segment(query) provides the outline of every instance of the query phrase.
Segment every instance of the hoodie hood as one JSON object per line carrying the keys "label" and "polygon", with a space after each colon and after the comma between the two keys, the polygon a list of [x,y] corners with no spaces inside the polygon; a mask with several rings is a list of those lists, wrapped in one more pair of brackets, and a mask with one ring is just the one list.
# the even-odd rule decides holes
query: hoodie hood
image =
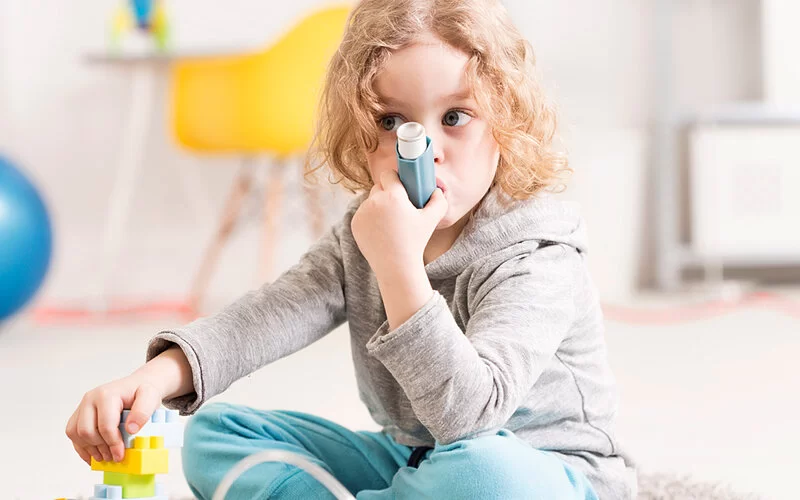
{"label": "hoodie hood", "polygon": [[568,245],[583,253],[587,251],[587,237],[585,225],[579,213],[579,205],[575,202],[559,200],[548,194],[541,194],[526,200],[515,200],[496,186],[492,186],[450,249],[425,267],[430,279],[442,279],[459,274],[471,263],[476,260],[519,243],[527,241],[547,241]]}

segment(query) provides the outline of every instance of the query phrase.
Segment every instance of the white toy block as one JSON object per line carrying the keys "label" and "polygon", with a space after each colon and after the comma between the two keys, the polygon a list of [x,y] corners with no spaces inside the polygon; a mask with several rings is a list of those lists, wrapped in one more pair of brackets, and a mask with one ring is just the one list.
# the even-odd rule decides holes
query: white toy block
{"label": "white toy block", "polygon": [[126,448],[132,448],[134,437],[164,436],[164,446],[167,448],[179,448],[183,446],[183,426],[179,418],[179,412],[175,410],[166,410],[162,408],[155,411],[148,422],[135,434],[131,434],[126,431],[125,426],[130,410],[123,410],[122,416],[119,428],[121,432]]}

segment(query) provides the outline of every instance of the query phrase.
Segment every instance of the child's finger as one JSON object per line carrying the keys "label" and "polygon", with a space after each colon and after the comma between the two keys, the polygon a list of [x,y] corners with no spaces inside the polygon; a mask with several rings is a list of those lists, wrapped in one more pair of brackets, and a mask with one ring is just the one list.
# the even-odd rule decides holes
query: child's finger
{"label": "child's finger", "polygon": [[[86,445],[86,449],[91,456],[93,458],[97,461],[103,461],[103,459],[102,455],[96,445]],[[91,463],[91,460],[88,462]]]}
{"label": "child's finger", "polygon": [[400,180],[398,172],[394,170],[387,170],[382,172],[380,176],[381,189],[385,191],[401,189],[405,192],[405,189],[402,184]]}
{"label": "child's finger", "polygon": [[67,424],[66,433],[69,438],[72,442],[74,448],[79,455],[87,464],[91,464],[91,459],[92,457],[90,448],[91,446],[84,438],[78,430],[78,424],[80,413],[83,408],[79,407],[70,418]]}
{"label": "child's finger", "polygon": [[425,214],[438,222],[445,216],[448,208],[448,203],[441,189],[437,187],[433,192],[429,200],[422,209]]}
{"label": "child's finger", "polygon": [[80,439],[77,433],[77,423],[76,423],[79,412],[77,409],[70,417],[65,428],[65,433],[70,440],[74,443]]}
{"label": "child's finger", "polygon": [[[119,430],[120,417],[121,413],[121,402],[117,401],[116,404],[112,403],[102,403],[98,406],[97,415],[97,423],[99,432],[105,443],[105,448],[108,449],[111,457],[115,461],[121,461],[124,455],[124,444],[122,440],[122,436]],[[103,452],[102,446],[99,451]]]}
{"label": "child's finger", "polygon": [[112,458],[107,446],[103,441],[103,439],[99,432],[98,425],[98,410],[96,406],[91,405],[81,414],[87,416],[91,415],[93,417],[92,422],[92,431],[93,437],[90,442],[95,446],[100,455],[100,457],[96,459],[104,461],[110,461]]}
{"label": "child's finger", "polygon": [[101,444],[97,446],[98,450],[103,458],[103,461],[109,462],[113,460],[113,457],[109,448],[107,444]]}
{"label": "child's finger", "polygon": [[126,423],[126,430],[133,435],[137,432],[147,423],[151,416],[160,405],[161,401],[160,395],[154,387],[147,385],[141,385],[137,390]]}
{"label": "child's finger", "polygon": [[[92,404],[82,404],[79,413],[76,424],[78,428],[76,432],[81,441],[88,446],[96,447],[102,440],[97,431],[96,418],[96,407]],[[103,458],[99,455],[91,454],[98,460]]]}
{"label": "child's finger", "polygon": [[119,462],[123,460],[125,452],[125,444],[121,439],[119,442],[113,445],[109,446],[110,451],[114,461]]}
{"label": "child's finger", "polygon": [[74,443],[73,442],[73,446],[75,450],[83,461],[87,463],[89,465],[91,465],[91,455],[85,448]]}

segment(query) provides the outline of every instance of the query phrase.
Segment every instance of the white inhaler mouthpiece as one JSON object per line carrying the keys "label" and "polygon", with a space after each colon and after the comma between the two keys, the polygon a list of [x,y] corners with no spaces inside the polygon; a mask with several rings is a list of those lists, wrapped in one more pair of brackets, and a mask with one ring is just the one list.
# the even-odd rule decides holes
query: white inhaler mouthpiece
{"label": "white inhaler mouthpiece", "polygon": [[418,158],[424,153],[427,146],[426,133],[424,128],[421,124],[414,122],[407,122],[400,126],[396,132],[398,141],[397,145],[400,156],[404,159],[412,160]]}

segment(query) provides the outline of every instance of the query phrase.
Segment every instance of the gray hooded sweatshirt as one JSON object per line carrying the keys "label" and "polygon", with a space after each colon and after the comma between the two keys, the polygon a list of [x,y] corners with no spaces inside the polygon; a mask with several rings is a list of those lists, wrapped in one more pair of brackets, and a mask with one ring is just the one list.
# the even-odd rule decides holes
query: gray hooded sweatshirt
{"label": "gray hooded sweatshirt", "polygon": [[164,402],[188,415],[240,378],[314,342],[348,320],[359,395],[376,422],[401,445],[416,446],[443,444],[506,428],[536,448],[551,451],[586,474],[601,499],[622,500],[636,497],[635,470],[614,436],[614,422],[618,397],[614,378],[608,364],[601,308],[587,269],[585,227],[573,204],[542,196],[516,202],[494,188],[489,191],[451,248],[425,267],[435,293],[425,305],[397,329],[390,331],[375,275],[358,248],[350,229],[351,218],[367,194],[354,198],[343,218],[292,267],[275,281],[249,293],[215,315],[197,320],[184,327],[156,335],[148,347],[148,361],[175,343],[181,347],[192,366],[194,393]]}

